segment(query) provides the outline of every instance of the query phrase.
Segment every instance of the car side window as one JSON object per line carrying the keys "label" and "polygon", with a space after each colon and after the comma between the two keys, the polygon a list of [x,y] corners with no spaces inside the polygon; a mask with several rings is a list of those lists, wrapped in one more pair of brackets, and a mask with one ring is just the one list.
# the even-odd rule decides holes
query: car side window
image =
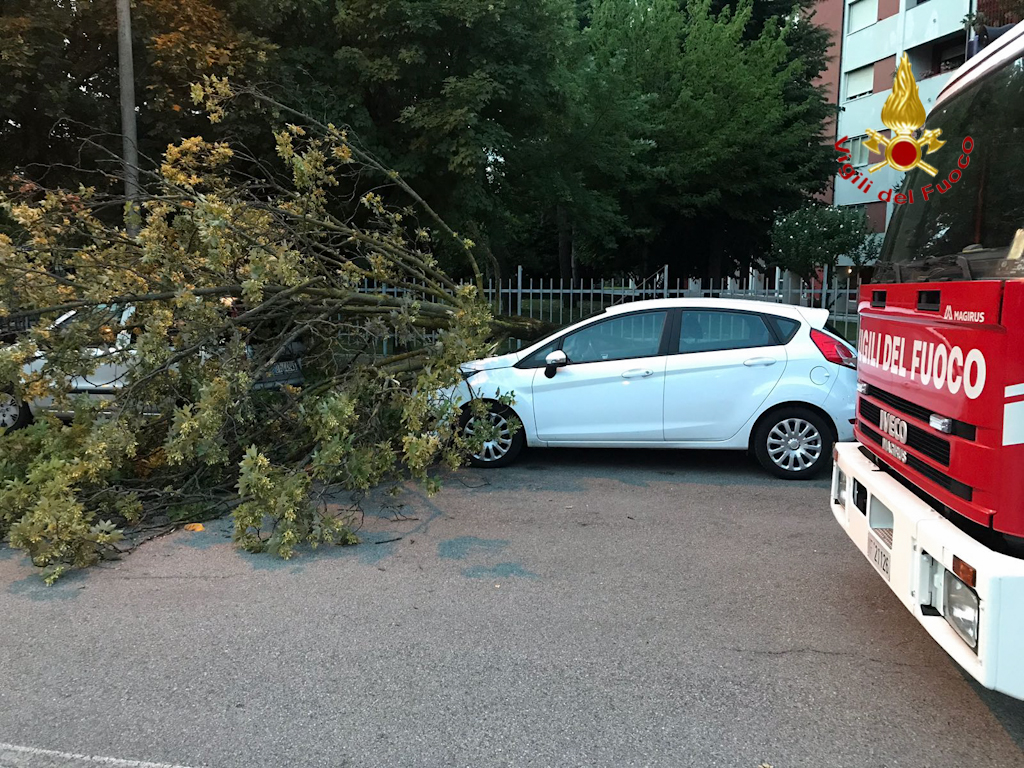
{"label": "car side window", "polygon": [[800,326],[799,322],[792,319],[775,316],[769,316],[769,322],[773,324],[782,344],[788,344],[793,338],[797,332]]}
{"label": "car side window", "polygon": [[659,354],[662,336],[668,313],[664,311],[628,314],[595,323],[564,337],[562,348],[571,363],[582,363],[617,360],[655,356]]}
{"label": "car side window", "polygon": [[526,369],[535,368],[541,368],[546,366],[546,358],[548,354],[558,348],[561,339],[555,339],[536,350],[521,361],[517,367]]}
{"label": "car side window", "polygon": [[777,345],[777,343],[761,315],[727,311],[683,310],[680,330],[679,353],[687,353],[717,351]]}

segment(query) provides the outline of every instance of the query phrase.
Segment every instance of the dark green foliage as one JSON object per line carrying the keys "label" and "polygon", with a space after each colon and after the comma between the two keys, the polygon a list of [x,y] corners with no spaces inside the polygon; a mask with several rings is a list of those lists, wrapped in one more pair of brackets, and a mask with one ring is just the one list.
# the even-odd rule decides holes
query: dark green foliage
{"label": "dark green foliage", "polygon": [[[253,104],[233,104],[223,123],[213,126],[190,104],[189,85],[207,75],[226,77],[237,86],[252,85],[300,111],[349,129],[354,141],[400,172],[442,218],[475,243],[482,264],[501,264],[506,275],[522,263],[534,274],[571,276],[652,271],[667,261],[677,274],[726,274],[765,252],[774,211],[794,209],[828,180],[831,170],[829,145],[822,146],[822,122],[832,110],[813,81],[826,65],[828,33],[813,24],[812,1],[653,0],[642,5],[610,0],[139,0],[133,5],[140,142],[144,157],[158,158],[168,144],[193,134],[245,144],[257,159],[272,154],[264,126],[283,117]],[[47,184],[115,184],[119,138],[114,5],[96,0],[3,0],[0,17],[0,177],[14,171]],[[441,247],[437,257],[450,269],[463,262]]]}

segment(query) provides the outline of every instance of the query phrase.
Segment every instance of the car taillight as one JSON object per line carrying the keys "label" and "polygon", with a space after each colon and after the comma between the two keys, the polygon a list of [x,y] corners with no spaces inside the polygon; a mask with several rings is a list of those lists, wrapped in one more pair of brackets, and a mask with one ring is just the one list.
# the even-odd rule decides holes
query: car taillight
{"label": "car taillight", "polygon": [[811,328],[810,335],[812,340],[827,361],[832,363],[855,369],[857,366],[855,354],[843,342],[824,332]]}

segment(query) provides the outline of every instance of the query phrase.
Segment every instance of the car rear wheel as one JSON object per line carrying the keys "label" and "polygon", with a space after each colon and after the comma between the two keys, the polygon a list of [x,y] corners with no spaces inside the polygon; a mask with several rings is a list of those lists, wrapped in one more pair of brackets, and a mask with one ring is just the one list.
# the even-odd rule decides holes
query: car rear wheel
{"label": "car rear wheel", "polygon": [[7,431],[11,431],[25,427],[31,420],[31,412],[27,404],[23,403],[10,392],[0,392],[0,427]]}
{"label": "car rear wheel", "polygon": [[787,479],[809,479],[821,473],[830,464],[832,447],[834,441],[832,429],[822,417],[809,409],[798,407],[787,407],[774,412],[760,422],[754,440],[755,454],[763,467],[776,476]]}
{"label": "car rear wheel", "polygon": [[525,445],[525,436],[521,424],[515,414],[510,408],[497,404],[492,404],[492,410],[484,417],[475,416],[467,410],[463,415],[462,430],[465,437],[470,438],[483,434],[484,440],[478,451],[470,455],[470,464],[476,467],[495,468],[507,466],[515,460]]}

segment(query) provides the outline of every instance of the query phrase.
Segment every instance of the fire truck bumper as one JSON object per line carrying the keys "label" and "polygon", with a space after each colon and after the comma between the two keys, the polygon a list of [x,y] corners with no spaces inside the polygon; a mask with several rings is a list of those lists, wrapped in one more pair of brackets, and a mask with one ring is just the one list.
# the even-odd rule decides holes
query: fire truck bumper
{"label": "fire truck bumper", "polygon": [[963,532],[892,477],[880,470],[863,454],[859,443],[843,443],[836,445],[830,506],[837,521],[896,595],[935,641],[982,685],[1024,700],[1024,560],[997,553]]}

